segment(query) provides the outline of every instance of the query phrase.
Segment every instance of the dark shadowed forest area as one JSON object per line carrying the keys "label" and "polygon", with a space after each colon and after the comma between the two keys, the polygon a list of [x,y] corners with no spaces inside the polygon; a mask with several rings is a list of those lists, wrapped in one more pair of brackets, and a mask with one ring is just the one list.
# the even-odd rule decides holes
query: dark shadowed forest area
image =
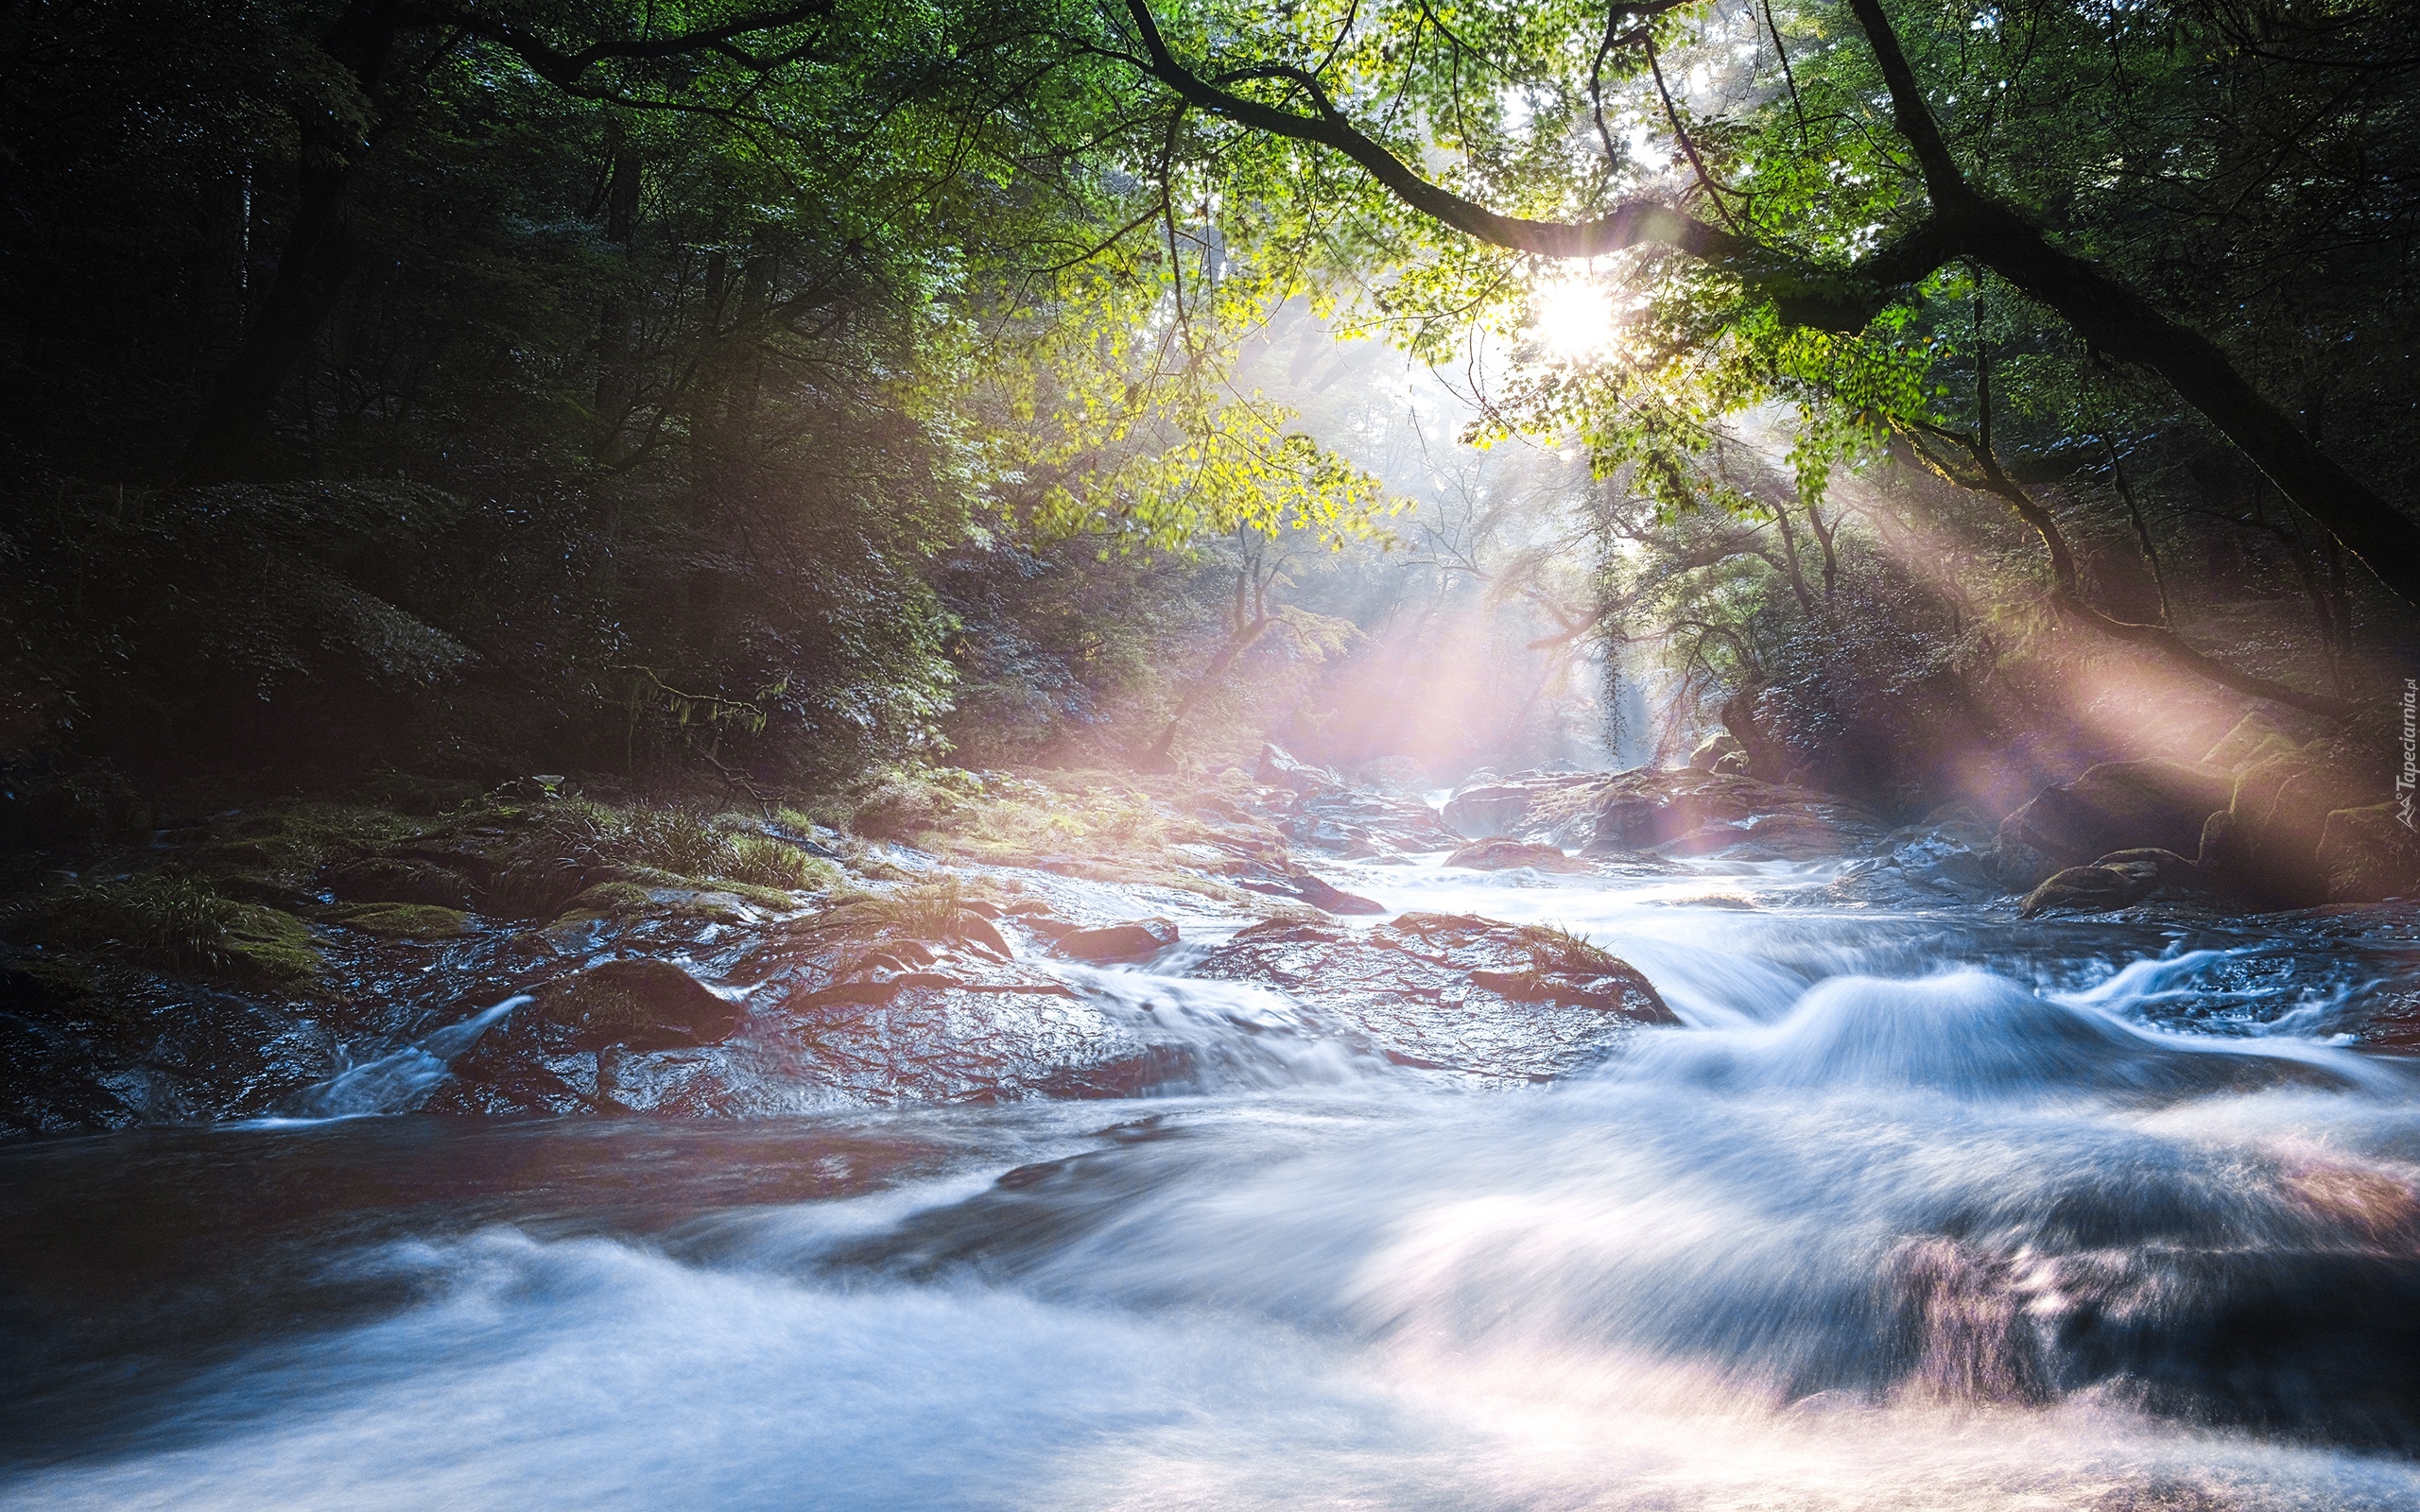
{"label": "dark shadowed forest area", "polygon": [[[820,1505],[2408,1507],[2420,1429],[2420,1161],[2410,1074],[2420,1025],[2420,26],[2391,0],[0,0],[0,1148],[28,1172],[0,1256],[0,1343],[33,1362],[28,1427],[0,1431],[0,1506],[779,1504],[801,1456],[835,1468]],[[692,1374],[629,1362],[605,1395],[663,1402],[670,1426],[614,1480],[632,1420],[516,1433],[451,1482],[386,1437],[458,1389],[413,1374],[424,1351],[492,1392],[597,1343],[579,1295],[629,1322],[652,1285],[715,1315]],[[705,1402],[831,1377],[909,1405],[868,1429],[743,1423],[706,1459]],[[226,1220],[163,1216],[232,1133],[377,1201],[237,1182]],[[463,1342],[483,1266],[538,1279],[527,1357]],[[188,1335],[69,1296],[83,1254],[123,1297],[217,1296],[229,1321]],[[319,1369],[354,1372],[307,1433],[280,1405]],[[1329,1405],[1286,1425],[1258,1417],[1253,1369]],[[689,1289],[756,1266],[797,1281],[740,1306]],[[1933,1413],[1979,1414],[1969,1449],[1921,1452]],[[1028,1331],[1033,1378],[960,1347]],[[293,1286],[318,1322],[270,1325],[257,1297]],[[1589,1178],[1557,1196],[1523,1183],[1568,1157]],[[798,1226],[741,1232],[740,1190]]]}

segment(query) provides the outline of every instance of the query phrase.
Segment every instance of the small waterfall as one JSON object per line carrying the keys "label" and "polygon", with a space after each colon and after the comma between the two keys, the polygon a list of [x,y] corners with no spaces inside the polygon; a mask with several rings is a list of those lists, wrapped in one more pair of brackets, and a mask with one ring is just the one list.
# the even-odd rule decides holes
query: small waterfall
{"label": "small waterfall", "polygon": [[524,994],[512,996],[461,1022],[437,1029],[414,1042],[340,1073],[301,1092],[294,1101],[295,1116],[310,1119],[340,1118],[405,1111],[414,1107],[446,1076],[448,1063],[475,1043],[484,1032],[531,998]]}

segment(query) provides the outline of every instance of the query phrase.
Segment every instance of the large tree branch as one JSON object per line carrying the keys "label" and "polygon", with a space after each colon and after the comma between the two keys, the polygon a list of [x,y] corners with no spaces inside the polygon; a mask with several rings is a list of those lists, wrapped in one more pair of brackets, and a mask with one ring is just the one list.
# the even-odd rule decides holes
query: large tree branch
{"label": "large tree branch", "polygon": [[566,91],[581,92],[587,72],[601,62],[662,60],[710,52],[755,72],[767,72],[805,55],[799,47],[761,53],[743,45],[746,40],[831,17],[837,0],[807,0],[748,13],[720,24],[661,36],[596,40],[570,49],[555,45],[530,30],[466,5],[425,3],[405,6],[399,16],[400,26],[451,27],[508,49],[542,77]]}
{"label": "large tree branch", "polygon": [[1334,149],[1357,163],[1407,206],[1482,242],[1541,256],[1584,259],[1651,242],[1667,245],[1706,260],[1748,269],[1772,260],[1755,244],[1654,200],[1628,200],[1604,216],[1575,223],[1542,221],[1500,215],[1424,178],[1381,144],[1359,130],[1334,106],[1316,78],[1302,70],[1274,65],[1235,71],[1223,78],[1283,77],[1305,89],[1317,113],[1309,116],[1233,93],[1176,60],[1144,0],[1125,0],[1145,48],[1145,70],[1187,105],[1262,132]]}
{"label": "large tree branch", "polygon": [[1846,0],[1873,49],[1893,102],[1894,125],[1916,157],[1934,213],[1912,244],[1905,239],[1882,255],[1899,260],[1882,283],[1908,283],[1936,249],[1953,247],[2062,317],[2100,354],[2156,371],[2299,506],[2405,601],[2420,605],[2420,524],[2337,465],[2286,412],[2260,394],[2214,342],[2161,311],[2100,266],[2052,245],[2038,227],[2014,208],[1973,186],[1957,163],[1879,0]]}
{"label": "large tree branch", "polygon": [[[1505,216],[1427,180],[1350,122],[1308,76],[1288,75],[1307,88],[1317,114],[1308,116],[1224,90],[1175,60],[1145,0],[1124,0],[1146,51],[1136,64],[1187,105],[1260,131],[1329,148],[1352,160],[1406,206],[1481,242],[1544,257],[1587,257],[1656,243],[1725,268],[1772,302],[1784,319],[1809,328],[1856,333],[1902,291],[1955,259],[1969,257],[2061,317],[2102,356],[2143,367],[2164,378],[2293,501],[2406,601],[2420,605],[2420,525],[2326,455],[2285,412],[2259,393],[2213,341],[2176,320],[2096,265],[2054,246],[2027,216],[1970,184],[1959,166],[1878,0],[1847,0],[1877,60],[1893,100],[1894,124],[1914,153],[1932,206],[1927,217],[1852,267],[1827,269],[1651,200],[1628,200],[1604,216],[1574,223]],[[1270,77],[1283,70],[1247,70]]]}

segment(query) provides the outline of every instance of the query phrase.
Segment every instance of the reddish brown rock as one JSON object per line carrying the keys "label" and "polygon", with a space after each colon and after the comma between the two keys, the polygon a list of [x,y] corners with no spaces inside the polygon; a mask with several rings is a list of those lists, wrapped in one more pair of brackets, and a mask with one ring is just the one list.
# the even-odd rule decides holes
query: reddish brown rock
{"label": "reddish brown rock", "polygon": [[1130,963],[1148,959],[1179,939],[1178,928],[1173,922],[1160,917],[1123,923],[1072,931],[1059,936],[1054,948],[1058,954],[1098,965]]}
{"label": "reddish brown rock", "polygon": [[1392,1061],[1492,1079],[1534,1080],[1559,1076],[1610,1055],[1645,1025],[1678,1022],[1650,983],[1631,966],[1568,935],[1467,916],[1410,914],[1361,933],[1338,925],[1276,921],[1249,928],[1208,954],[1194,970],[1197,976],[1268,983]]}
{"label": "reddish brown rock", "polygon": [[1276,876],[1239,879],[1236,885],[1263,895],[1291,898],[1332,914],[1370,916],[1388,913],[1386,906],[1373,900],[1342,890],[1305,871]]}
{"label": "reddish brown rock", "polygon": [[1481,839],[1461,848],[1446,858],[1444,865],[1492,870],[1524,868],[1561,873],[1587,872],[1594,869],[1588,863],[1569,857],[1560,848],[1503,838]]}

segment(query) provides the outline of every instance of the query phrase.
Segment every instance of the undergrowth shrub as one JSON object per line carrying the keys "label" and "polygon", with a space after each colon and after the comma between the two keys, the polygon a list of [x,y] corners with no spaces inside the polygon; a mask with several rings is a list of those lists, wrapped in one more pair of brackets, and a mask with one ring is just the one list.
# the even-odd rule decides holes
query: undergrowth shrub
{"label": "undergrowth shrub", "polygon": [[115,953],[132,963],[163,971],[267,983],[296,980],[316,972],[320,962],[308,929],[289,914],[226,897],[201,878],[181,871],[164,870],[96,884],[72,883],[50,888],[15,907],[7,921],[9,936],[23,943]]}

